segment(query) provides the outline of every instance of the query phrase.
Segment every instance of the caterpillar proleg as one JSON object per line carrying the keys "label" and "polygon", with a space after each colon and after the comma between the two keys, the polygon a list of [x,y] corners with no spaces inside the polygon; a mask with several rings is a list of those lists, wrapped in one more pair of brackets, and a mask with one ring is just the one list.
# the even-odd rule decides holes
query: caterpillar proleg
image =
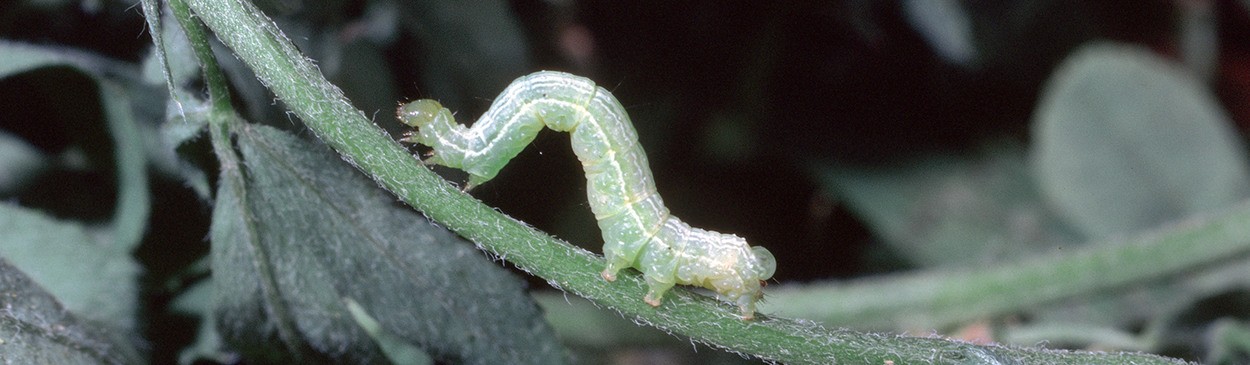
{"label": "caterpillar proleg", "polygon": [[649,288],[644,300],[650,305],[659,306],[664,293],[676,284],[701,286],[717,291],[722,299],[740,307],[744,321],[754,319],[754,305],[761,295],[762,282],[773,275],[777,263],[771,253],[763,247],[750,247],[742,237],[694,228],[670,215],[656,189],[646,157],[638,142],[638,136],[623,107],[610,93],[586,78],[560,72],[542,71],[519,78],[509,85],[470,129],[457,123],[449,110],[432,100],[417,100],[401,106],[398,111],[399,120],[418,129],[400,140],[430,146],[434,153],[426,162],[461,169],[469,174],[469,188],[491,179],[534,138],[543,127],[570,133],[573,150],[583,165],[587,180],[588,199],[605,241],[603,250],[607,263],[602,275],[607,281],[614,281],[619,270],[630,267],[642,272]]}

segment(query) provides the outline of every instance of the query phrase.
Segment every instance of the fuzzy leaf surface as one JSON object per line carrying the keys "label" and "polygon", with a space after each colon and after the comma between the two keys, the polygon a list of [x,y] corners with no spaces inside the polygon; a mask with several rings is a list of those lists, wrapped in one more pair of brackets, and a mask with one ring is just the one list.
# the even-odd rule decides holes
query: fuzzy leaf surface
{"label": "fuzzy leaf surface", "polygon": [[77,319],[59,303],[56,299],[5,259],[0,258],[0,309],[0,364],[49,364],[82,365],[135,363],[134,352],[110,342],[106,334]]}
{"label": "fuzzy leaf surface", "polygon": [[[533,301],[521,290],[522,283],[471,246],[402,205],[322,145],[311,143],[270,128],[252,125],[238,131],[238,144],[244,162],[240,170],[223,169],[222,184],[244,180],[245,189],[223,186],[219,194],[213,234],[214,280],[217,286],[217,327],[228,342],[246,354],[260,354],[283,348],[296,359],[307,362],[388,363],[375,343],[353,318],[344,299],[353,299],[381,324],[381,329],[425,350],[436,360],[474,364],[563,362],[563,351]],[[282,362],[287,355],[260,355]],[[224,174],[241,174],[245,179]]]}

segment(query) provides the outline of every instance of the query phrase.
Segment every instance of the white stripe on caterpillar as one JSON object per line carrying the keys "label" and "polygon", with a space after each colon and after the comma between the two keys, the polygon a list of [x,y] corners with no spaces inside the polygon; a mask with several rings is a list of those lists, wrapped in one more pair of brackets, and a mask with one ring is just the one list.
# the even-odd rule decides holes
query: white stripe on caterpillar
{"label": "white stripe on caterpillar", "polygon": [[644,301],[658,307],[664,293],[675,284],[695,285],[713,289],[725,300],[739,305],[744,320],[754,319],[754,304],[761,296],[762,282],[773,275],[777,263],[771,253],[763,247],[751,247],[741,237],[694,228],[670,215],[657,192],[646,157],[639,144],[637,134],[621,104],[607,91],[586,78],[560,72],[542,71],[519,78],[510,84],[471,128],[456,123],[450,111],[433,100],[417,100],[401,106],[398,112],[399,120],[418,129],[400,140],[430,146],[434,153],[426,162],[461,169],[470,174],[466,189],[490,180],[535,137],[544,125],[556,131],[570,132],[572,146],[586,173],[588,198],[605,241],[603,250],[607,263],[601,276],[613,282],[619,270],[630,267],[641,270],[649,288]]}

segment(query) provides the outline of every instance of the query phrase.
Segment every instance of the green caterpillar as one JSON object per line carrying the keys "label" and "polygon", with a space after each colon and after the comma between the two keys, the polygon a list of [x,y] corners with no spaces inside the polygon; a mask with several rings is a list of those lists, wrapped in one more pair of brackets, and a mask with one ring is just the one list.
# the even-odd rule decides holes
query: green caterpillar
{"label": "green caterpillar", "polygon": [[607,263],[601,276],[613,282],[619,270],[630,267],[641,270],[649,288],[644,300],[650,305],[659,306],[664,293],[675,284],[694,285],[714,289],[724,300],[739,305],[744,320],[754,319],[754,303],[761,298],[763,281],[774,275],[776,260],[764,247],[752,247],[741,237],[691,227],[670,214],[656,190],[646,157],[639,144],[637,134],[621,104],[607,91],[586,78],[560,72],[542,71],[519,78],[510,84],[471,128],[457,123],[449,110],[432,100],[417,100],[401,106],[398,112],[399,120],[418,129],[400,140],[430,146],[434,153],[426,162],[464,170],[470,175],[466,189],[490,180],[546,126],[557,131],[570,132],[572,146],[586,173],[588,198],[604,239],[604,253]]}

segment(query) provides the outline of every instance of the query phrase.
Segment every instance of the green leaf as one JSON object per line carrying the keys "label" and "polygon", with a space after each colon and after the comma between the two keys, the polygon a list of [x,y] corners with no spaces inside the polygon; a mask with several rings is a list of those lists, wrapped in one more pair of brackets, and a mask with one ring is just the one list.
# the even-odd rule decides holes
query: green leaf
{"label": "green leaf", "polygon": [[112,224],[114,248],[127,254],[139,246],[145,233],[150,212],[150,194],[147,179],[147,157],[146,138],[142,133],[131,110],[132,102],[128,90],[118,83],[98,78],[99,90],[108,128],[113,140],[113,151],[116,164],[119,191]]}
{"label": "green leaf", "polygon": [[112,151],[116,169],[118,198],[111,225],[89,228],[75,222],[61,222],[39,213],[8,205],[0,207],[0,253],[62,301],[66,307],[84,317],[124,329],[133,328],[137,309],[137,277],[140,267],[129,254],[141,241],[146,229],[150,206],[146,167],[147,161],[145,138],[132,111],[141,101],[131,97],[131,93],[143,91],[131,87],[124,75],[133,74],[135,70],[130,66],[89,54],[55,48],[0,41],[0,77],[51,66],[69,66],[82,72],[95,80],[109,133],[113,143]]}
{"label": "green leaf", "polygon": [[371,316],[355,301],[345,297],[344,301],[353,318],[378,345],[387,358],[396,365],[413,365],[432,364],[433,360],[424,352],[383,329],[376,319]]}
{"label": "green leaf", "polygon": [[65,365],[92,364],[137,364],[137,354],[131,349],[112,342],[107,334],[78,320],[49,294],[5,259],[0,257],[0,309],[0,354],[0,362],[7,364],[61,364]]}
{"label": "green leaf", "polygon": [[13,42],[5,41],[0,41],[0,78],[1,78],[28,71],[33,69],[50,65],[57,64],[66,57],[63,52],[57,52],[36,46]]}
{"label": "green leaf", "polygon": [[1053,251],[1062,246],[1073,246],[1081,239],[1058,220],[1042,203],[1029,173],[1023,148],[1013,144],[1004,144],[963,156],[931,156],[897,166],[870,168],[857,168],[842,166],[820,166],[817,170],[826,190],[847,202],[849,207],[898,255],[921,267],[958,267],[1006,261],[1017,261],[1035,254]]}
{"label": "green leaf", "polygon": [[119,250],[109,245],[107,234],[87,228],[76,222],[56,220],[41,213],[9,204],[0,204],[0,254],[59,299],[70,310],[84,317],[125,329],[132,328],[137,307],[137,291],[136,278],[139,273],[139,267],[126,250]]}
{"label": "green leaf", "polygon": [[[357,323],[341,298],[352,298],[381,325],[381,329],[423,349],[435,359],[468,363],[562,363],[564,353],[532,300],[521,289],[522,283],[465,242],[402,205],[323,146],[312,144],[267,127],[250,125],[238,131],[238,145],[246,162],[242,171],[223,166],[213,230],[214,281],[217,286],[218,329],[228,342],[248,356],[266,357],[273,361],[287,361],[285,352],[300,361],[373,362],[384,356],[373,340]],[[227,185],[243,181],[244,189]]]}
{"label": "green leaf", "polygon": [[29,184],[37,174],[48,167],[50,160],[41,150],[15,135],[0,130],[0,195],[7,196]]}
{"label": "green leaf", "polygon": [[1060,214],[1090,237],[1103,237],[1156,226],[1164,222],[1226,206],[1246,198],[1250,189],[1250,177],[1245,148],[1216,100],[1199,81],[1178,66],[1142,48],[1108,43],[1095,43],[1081,48],[1068,58],[1053,75],[1042,95],[1034,120],[1032,161],[1040,188]]}
{"label": "green leaf", "polygon": [[216,329],[213,311],[214,286],[210,278],[196,283],[179,294],[169,305],[172,312],[200,318],[201,322],[193,344],[182,349],[178,356],[178,364],[183,365],[188,365],[202,359],[227,364],[239,362],[238,355],[230,351],[225,345]]}
{"label": "green leaf", "polygon": [[143,98],[132,98],[131,93],[143,93],[145,89],[130,87],[134,80],[119,75],[134,75],[138,72],[130,66],[90,54],[48,47],[42,47],[0,40],[0,78],[38,68],[63,65],[72,67],[92,77],[98,85],[98,93],[112,142],[119,192],[113,219],[113,239],[118,250],[129,251],[138,246],[145,231],[150,208],[150,197],[146,173],[147,157],[146,138],[142,133],[132,110],[142,103],[151,101]]}

